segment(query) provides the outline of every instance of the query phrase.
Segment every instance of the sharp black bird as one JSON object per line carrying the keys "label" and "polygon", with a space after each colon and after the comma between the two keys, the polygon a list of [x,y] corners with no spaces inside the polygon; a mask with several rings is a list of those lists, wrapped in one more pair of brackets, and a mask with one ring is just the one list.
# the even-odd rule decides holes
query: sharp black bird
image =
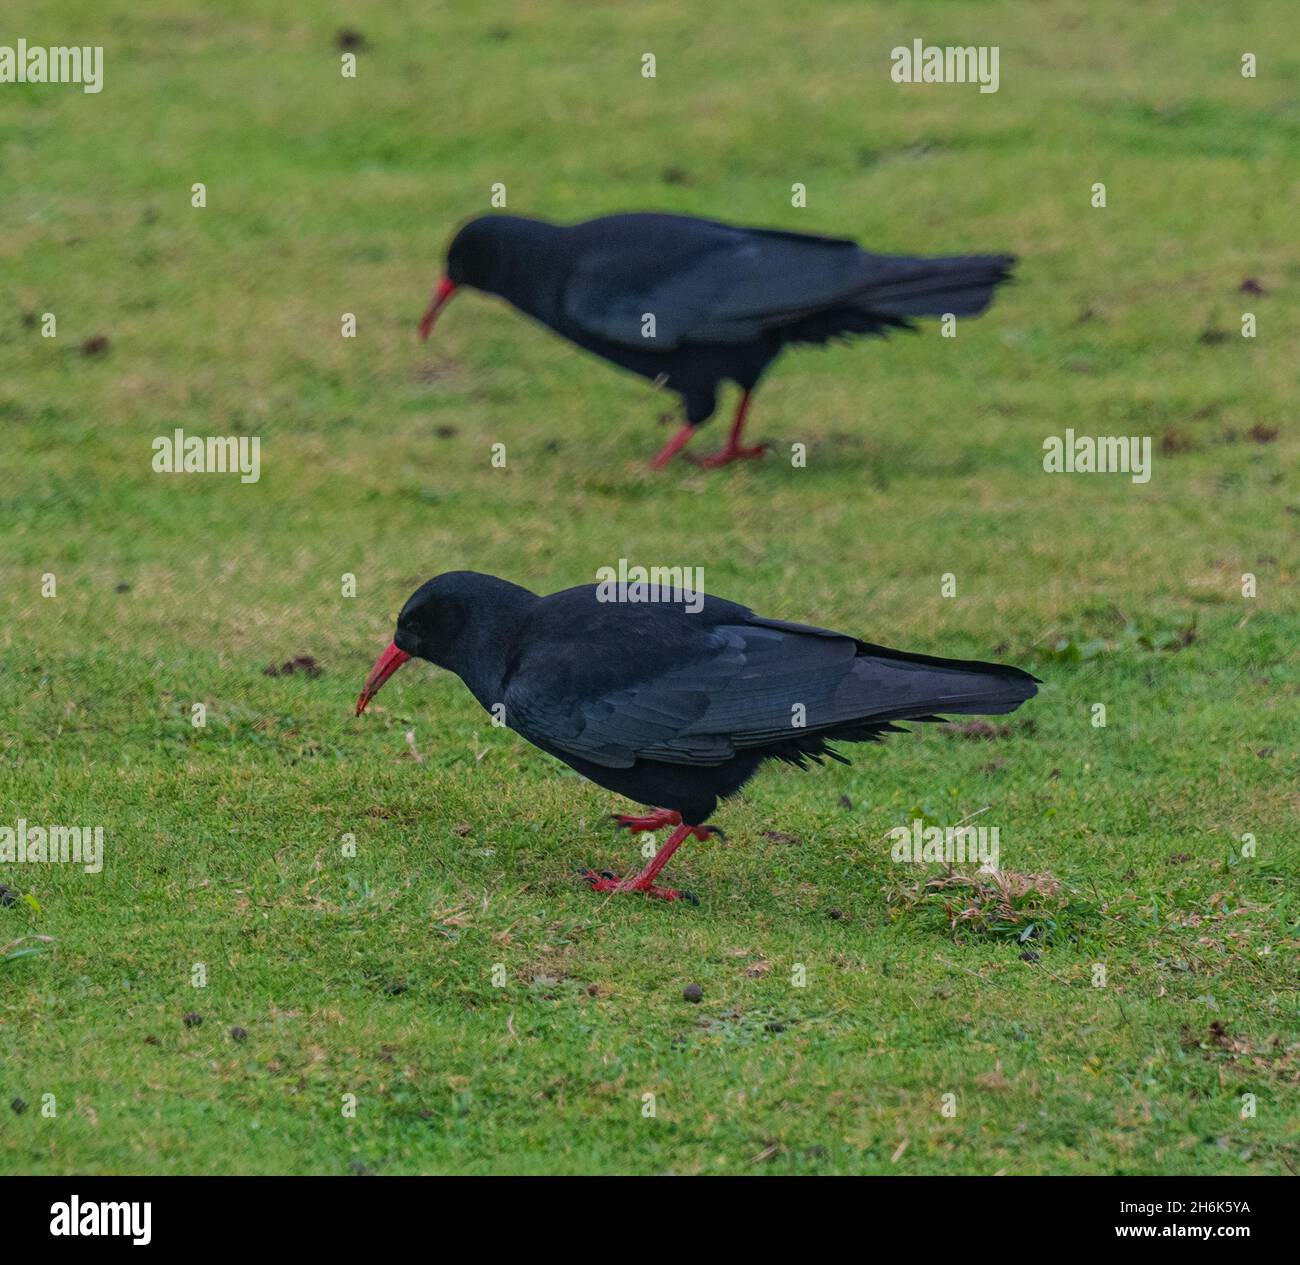
{"label": "sharp black bird", "polygon": [[975,661],[949,660],[893,650],[825,629],[765,618],[727,600],[632,602],[625,591],[589,584],[542,597],[507,581],[474,572],[449,572],[424,583],[407,601],[398,618],[395,636],[366,679],[355,710],[359,715],[387,679],[413,655],[457,673],[480,704],[529,741],[591,780],[652,810],[615,819],[635,832],[672,828],[666,842],[641,873],[629,879],[583,871],[592,888],[681,899],[684,894],[655,883],[666,862],[687,837],[705,838],[716,830],[707,824],[719,801],[738,792],[767,758],[802,766],[828,757],[846,762],[830,743],[878,741],[900,720],[929,721],[951,714],[1009,713],[1036,693],[1036,678],[1014,667]]}
{"label": "sharp black bird", "polygon": [[681,215],[638,213],[613,215],[570,226],[503,214],[481,217],[463,225],[449,245],[445,273],[419,326],[426,339],[442,307],[462,285],[494,294],[577,345],[682,396],[686,422],[651,463],[661,469],[714,413],[720,383],[734,381],[743,391],[725,448],[699,462],[711,467],[762,454],[763,446],[741,444],[751,395],[768,366],[787,344],[824,344],[832,339],[912,328],[913,316],[977,316],[990,304],[995,288],[1009,276],[1015,256],[996,254],[925,258],[872,254],[848,240],[773,230],[744,228]]}

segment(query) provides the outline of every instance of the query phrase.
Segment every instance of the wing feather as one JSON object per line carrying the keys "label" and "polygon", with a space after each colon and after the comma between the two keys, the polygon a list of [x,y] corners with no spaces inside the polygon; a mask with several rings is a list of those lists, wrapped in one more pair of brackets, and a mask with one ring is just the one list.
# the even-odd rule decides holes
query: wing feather
{"label": "wing feather", "polygon": [[[667,236],[649,264],[645,252],[630,252],[616,242],[584,252],[567,284],[563,304],[566,316],[589,333],[632,348],[668,351],[687,343],[737,344],[750,342],[770,328],[799,320],[848,299],[870,282],[869,256],[850,241],[707,224],[713,233],[694,232],[677,241]],[[654,338],[646,337],[646,316],[654,316]]]}

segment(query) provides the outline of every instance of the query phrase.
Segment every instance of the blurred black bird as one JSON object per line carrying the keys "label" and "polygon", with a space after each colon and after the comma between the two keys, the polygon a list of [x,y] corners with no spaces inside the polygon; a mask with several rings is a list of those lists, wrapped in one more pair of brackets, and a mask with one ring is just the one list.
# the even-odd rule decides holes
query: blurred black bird
{"label": "blurred black bird", "polygon": [[924,258],[871,254],[847,240],[772,230],[750,229],[681,215],[639,213],[608,216],[569,227],[505,214],[477,218],[460,229],[449,246],[445,273],[420,324],[421,337],[426,339],[441,308],[461,285],[496,294],[575,344],[681,395],[687,421],[651,463],[661,469],[714,412],[720,382],[733,380],[743,391],[725,449],[698,462],[711,467],[762,454],[763,446],[742,446],[741,437],[752,393],[765,370],[787,343],[823,344],[835,338],[913,328],[911,316],[977,316],[990,304],[995,287],[1008,278],[1015,257],[1003,254]]}
{"label": "blurred black bird", "polygon": [[583,871],[597,891],[640,891],[672,901],[684,894],[654,882],[668,859],[687,837],[705,838],[716,830],[706,824],[720,800],[736,793],[768,758],[802,767],[827,757],[848,763],[829,743],[877,741],[901,720],[941,721],[939,713],[998,714],[1010,712],[1036,693],[1036,678],[1014,667],[973,661],[949,660],[892,650],[832,631],[759,617],[744,607],[716,597],[656,602],[617,600],[633,591],[588,584],[543,597],[501,579],[472,572],[448,572],[425,583],[409,598],[398,618],[395,636],[366,679],[355,710],[359,715],[387,679],[413,655],[457,673],[480,704],[529,741],[592,781],[651,808],[648,814],[615,818],[634,832],[672,827],[668,840],[641,873],[629,880]]}

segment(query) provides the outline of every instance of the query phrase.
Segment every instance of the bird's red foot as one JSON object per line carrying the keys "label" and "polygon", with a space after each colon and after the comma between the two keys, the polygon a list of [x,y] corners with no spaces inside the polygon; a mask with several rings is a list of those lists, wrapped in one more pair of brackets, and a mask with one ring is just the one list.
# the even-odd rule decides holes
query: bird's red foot
{"label": "bird's red foot", "polygon": [[650,463],[651,470],[662,471],[690,440],[694,433],[695,427],[688,423],[680,428]]}
{"label": "bird's red foot", "polygon": [[691,893],[658,886],[654,881],[679,846],[688,838],[705,839],[714,834],[722,834],[717,828],[683,823],[680,813],[672,810],[657,810],[653,813],[639,817],[618,818],[619,823],[634,829],[652,829],[669,824],[674,826],[672,833],[642,871],[631,879],[621,879],[607,871],[599,873],[586,869],[579,872],[596,892],[642,892],[652,897],[669,901],[684,900],[694,904],[699,903]]}
{"label": "bird's red foot", "polygon": [[612,815],[618,827],[630,829],[633,833],[653,832],[665,826],[679,826],[682,820],[680,813],[672,810],[660,809],[646,815]]}
{"label": "bird's red foot", "polygon": [[613,819],[618,827],[630,829],[633,833],[654,832],[666,826],[673,827],[676,834],[680,834],[679,843],[688,838],[705,840],[714,835],[725,839],[725,835],[721,828],[713,826],[695,826],[683,825],[681,814],[673,810],[656,810],[650,814],[639,816],[613,815]]}
{"label": "bird's red foot", "polygon": [[685,459],[703,468],[712,469],[727,465],[736,460],[762,457],[771,446],[765,443],[749,447],[739,446],[729,446],[713,454],[702,456],[696,456],[692,454],[685,454]]}
{"label": "bird's red foot", "polygon": [[667,901],[683,901],[697,906],[699,902],[692,892],[660,886],[641,876],[632,879],[622,880],[608,871],[598,873],[591,870],[585,870],[580,873],[595,892],[640,892],[650,897]]}

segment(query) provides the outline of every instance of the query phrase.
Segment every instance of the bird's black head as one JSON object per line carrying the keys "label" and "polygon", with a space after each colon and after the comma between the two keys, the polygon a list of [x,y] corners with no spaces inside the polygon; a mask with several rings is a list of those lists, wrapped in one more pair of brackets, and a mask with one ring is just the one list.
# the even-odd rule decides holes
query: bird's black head
{"label": "bird's black head", "polygon": [[495,290],[494,281],[499,280],[504,268],[505,239],[510,234],[510,226],[520,222],[515,216],[484,216],[473,220],[462,226],[454,236],[447,250],[445,276],[457,286],[467,285],[478,289],[491,292]]}
{"label": "bird's black head", "polygon": [[479,582],[492,579],[473,572],[449,572],[427,581],[410,596],[398,616],[393,643],[408,655],[441,664],[464,631],[482,587]]}
{"label": "bird's black head", "polygon": [[448,247],[445,274],[438,286],[420,324],[421,339],[427,338],[441,309],[460,287],[465,286],[514,299],[520,283],[538,274],[539,262],[535,248],[561,230],[543,221],[508,215],[488,215],[469,221],[458,230]]}
{"label": "bird's black head", "polygon": [[472,685],[467,676],[482,666],[484,659],[503,652],[503,635],[517,624],[521,611],[537,598],[525,589],[492,576],[469,571],[447,572],[426,582],[410,596],[400,612],[393,640],[376,662],[363,687],[356,710],[359,715],[388,678],[408,659],[416,657],[456,672]]}

